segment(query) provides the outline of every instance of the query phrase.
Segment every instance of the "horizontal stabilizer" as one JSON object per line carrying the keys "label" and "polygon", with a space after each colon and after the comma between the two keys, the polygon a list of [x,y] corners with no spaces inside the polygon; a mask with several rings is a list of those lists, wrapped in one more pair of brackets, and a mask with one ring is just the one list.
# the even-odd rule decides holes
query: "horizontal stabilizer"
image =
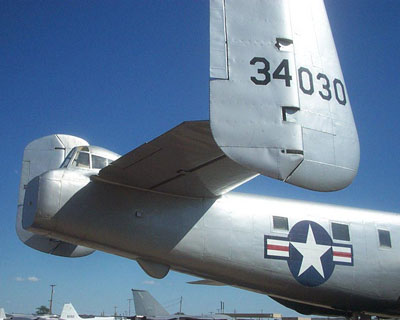
{"label": "horizontal stabilizer", "polygon": [[342,189],[351,183],[357,172],[359,163],[359,143],[350,103],[324,5],[323,0],[260,0],[256,1],[240,0],[231,1],[211,0],[210,5],[210,124],[216,143],[228,157],[252,171],[305,188],[320,191],[332,191]]}
{"label": "horizontal stabilizer", "polygon": [[211,133],[208,121],[195,121],[183,123],[150,142],[143,145],[121,157],[110,165],[100,171],[98,178],[104,181],[143,189],[183,196],[200,198],[217,196],[227,192],[257,175],[253,172],[239,165],[227,157],[215,143]]}

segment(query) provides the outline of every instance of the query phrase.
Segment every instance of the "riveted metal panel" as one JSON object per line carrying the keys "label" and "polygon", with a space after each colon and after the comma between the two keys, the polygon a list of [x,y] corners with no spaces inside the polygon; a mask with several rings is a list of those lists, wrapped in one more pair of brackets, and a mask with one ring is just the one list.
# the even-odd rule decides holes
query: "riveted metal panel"
{"label": "riveted metal panel", "polygon": [[[227,44],[227,64],[229,79],[213,79],[211,65],[210,96],[210,120],[212,132],[217,144],[229,158],[256,172],[306,188],[324,191],[338,190],[350,184],[358,169],[359,155],[359,144],[349,100],[324,5],[322,0],[262,0],[252,1],[226,1],[223,12],[225,16],[225,33]],[[210,18],[211,58],[217,41],[225,42],[224,37],[215,35],[217,28],[212,25],[219,22]],[[314,164],[324,178],[322,183],[320,175],[309,175],[307,168],[312,168]],[[303,161],[308,161],[307,166],[300,165]],[[294,174],[297,179],[290,179]],[[335,172],[340,175],[331,176]]]}

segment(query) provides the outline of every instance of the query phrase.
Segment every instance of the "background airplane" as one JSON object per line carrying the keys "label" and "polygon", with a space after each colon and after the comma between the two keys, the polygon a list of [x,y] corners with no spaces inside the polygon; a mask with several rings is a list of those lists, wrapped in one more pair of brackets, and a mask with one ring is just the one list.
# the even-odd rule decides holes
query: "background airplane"
{"label": "background airplane", "polygon": [[155,318],[162,317],[168,318],[170,315],[159,302],[154,299],[154,298],[148,291],[144,290],[132,289],[133,299],[134,304],[135,308],[136,316],[145,316],[146,318],[153,317]]}
{"label": "background airplane", "polygon": [[9,314],[5,314],[4,308],[0,308],[0,319],[11,320],[36,320],[55,319],[59,317],[55,315],[41,315],[27,314],[15,313]]}
{"label": "background airplane", "polygon": [[136,314],[135,318],[139,318],[144,317],[147,319],[161,320],[178,319],[194,319],[192,320],[201,319],[207,319],[211,320],[214,319],[231,320],[238,317],[241,318],[281,318],[280,314],[247,313],[235,314],[229,315],[222,312],[221,313],[197,315],[190,315],[178,312],[174,314],[170,314],[164,308],[148,291],[144,290],[132,289],[133,297],[135,308]]}
{"label": "background airplane", "polygon": [[[73,306],[72,303],[66,303],[68,304],[64,304],[61,314],[59,318],[63,320],[68,320],[70,319],[81,320],[85,318],[81,318]],[[95,317],[90,317],[90,319],[95,320],[115,320],[115,317],[105,317],[93,316]]]}
{"label": "background airplane", "polygon": [[6,316],[4,309],[5,308],[0,308],[0,320],[3,320],[8,319]]}

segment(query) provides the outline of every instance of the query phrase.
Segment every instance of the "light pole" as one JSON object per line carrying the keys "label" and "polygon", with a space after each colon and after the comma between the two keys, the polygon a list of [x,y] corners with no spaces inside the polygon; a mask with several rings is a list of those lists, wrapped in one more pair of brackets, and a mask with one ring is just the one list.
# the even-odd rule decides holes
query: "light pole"
{"label": "light pole", "polygon": [[49,313],[52,314],[52,309],[53,299],[54,287],[57,285],[53,284],[49,286],[51,286],[51,296],[50,300]]}

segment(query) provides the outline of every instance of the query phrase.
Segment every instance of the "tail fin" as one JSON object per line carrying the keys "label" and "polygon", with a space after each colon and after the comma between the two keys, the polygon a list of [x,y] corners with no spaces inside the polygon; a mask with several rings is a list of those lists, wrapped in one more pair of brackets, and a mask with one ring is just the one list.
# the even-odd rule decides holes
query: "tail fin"
{"label": "tail fin", "polygon": [[50,170],[59,168],[66,156],[75,146],[88,145],[88,142],[80,138],[72,136],[59,134],[44,137],[33,141],[27,145],[24,151],[19,190],[18,209],[17,213],[16,228],[18,236],[22,242],[35,249],[43,252],[62,256],[75,257],[87,255],[95,251],[86,247],[78,246],[65,242],[52,239],[41,235],[37,235],[22,228],[22,216],[25,193],[25,188],[29,181],[43,173]]}
{"label": "tail fin", "polygon": [[2,320],[6,319],[6,316],[4,308],[0,308],[0,320]]}
{"label": "tail fin", "polygon": [[357,172],[359,161],[359,145],[357,133],[349,100],[323,0],[261,0],[257,1],[239,0],[232,1],[220,0],[210,0],[210,119],[212,132],[217,144],[228,157],[252,171],[302,187],[320,191],[332,191],[342,189],[351,183]]}
{"label": "tail fin", "polygon": [[133,296],[135,307],[136,314],[138,315],[150,317],[163,316],[168,316],[169,314],[161,305],[158,301],[156,301],[152,295],[148,291],[142,290],[138,290],[132,289]]}
{"label": "tail fin", "polygon": [[73,320],[78,320],[82,319],[78,314],[72,304],[73,303],[67,303],[69,304],[64,304],[60,317],[60,319],[64,320],[75,319]]}

